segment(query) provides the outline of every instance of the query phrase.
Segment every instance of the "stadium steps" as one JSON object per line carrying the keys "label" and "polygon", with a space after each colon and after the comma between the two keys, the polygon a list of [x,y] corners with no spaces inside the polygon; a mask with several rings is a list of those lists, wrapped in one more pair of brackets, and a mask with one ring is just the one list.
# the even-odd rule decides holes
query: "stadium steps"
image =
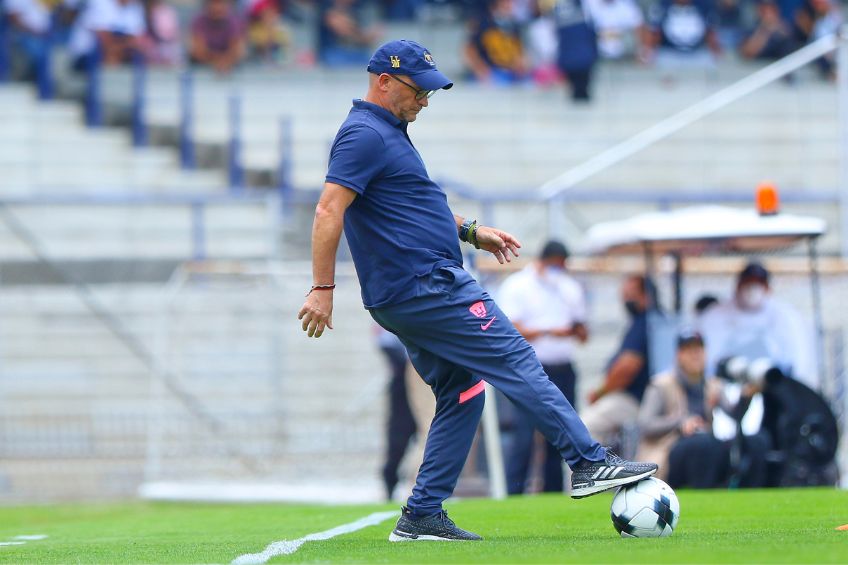
{"label": "stadium steps", "polygon": [[[0,500],[53,500],[82,497],[107,498],[133,496],[145,476],[150,434],[164,428],[160,446],[164,453],[158,478],[247,477],[252,480],[290,481],[307,476],[338,475],[338,465],[368,478],[375,475],[382,451],[382,424],[386,368],[372,336],[370,319],[361,306],[355,282],[343,273],[339,274],[349,291],[337,294],[338,329],[319,341],[303,337],[296,316],[307,280],[301,275],[285,277],[269,304],[268,297],[249,299],[250,286],[232,287],[227,295],[195,285],[179,295],[177,316],[166,319],[174,338],[166,345],[176,384],[217,420],[224,422],[217,439],[170,393],[165,392],[146,365],[128,353],[126,347],[87,311],[74,292],[63,286],[4,286],[0,299],[0,485]],[[163,303],[162,284],[127,284],[93,285],[92,290],[150,350],[155,350]],[[260,463],[249,473],[228,461],[228,450],[241,451]],[[49,488],[39,484],[53,476]]]}
{"label": "stadium steps", "polygon": [[[433,176],[447,176],[487,190],[504,191],[532,188],[575,165],[757,68],[729,59],[714,73],[691,73],[670,87],[656,70],[614,65],[599,70],[597,100],[591,107],[571,107],[561,89],[489,89],[465,83],[433,99],[420,122],[412,125],[412,135]],[[835,185],[836,93],[832,85],[817,82],[807,73],[800,73],[797,85],[776,84],[739,101],[628,162],[584,184],[588,188],[674,188],[688,185],[693,167],[710,173],[701,180],[715,189],[737,189],[766,174],[793,189]],[[204,165],[221,167],[230,130],[227,102],[235,92],[242,97],[242,158],[250,183],[275,186],[280,157],[280,120],[290,118],[293,138],[294,186],[300,189],[317,189],[323,181],[328,147],[353,98],[363,95],[365,84],[360,72],[289,69],[278,71],[247,69],[228,79],[196,72],[193,134],[198,144],[209,151]],[[175,142],[180,113],[179,74],[160,70],[149,74],[146,119],[155,137]],[[110,79],[104,82],[104,97],[111,105],[127,107],[131,94],[128,69],[108,70]],[[717,175],[715,163],[731,165],[726,175]],[[820,171],[809,178],[795,171]]]}

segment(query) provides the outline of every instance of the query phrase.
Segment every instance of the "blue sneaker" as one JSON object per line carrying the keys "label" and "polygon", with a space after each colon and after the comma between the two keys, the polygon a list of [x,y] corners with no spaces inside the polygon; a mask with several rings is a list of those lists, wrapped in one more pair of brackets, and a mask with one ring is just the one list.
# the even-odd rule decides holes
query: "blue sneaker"
{"label": "blue sneaker", "polygon": [[457,527],[444,510],[434,515],[419,519],[413,519],[409,509],[403,506],[401,515],[389,538],[389,542],[422,541],[464,541],[483,540],[480,536]]}
{"label": "blue sneaker", "polygon": [[632,462],[623,459],[607,448],[605,461],[586,461],[572,469],[571,490],[571,497],[577,499],[593,495],[614,488],[639,481],[653,475],[657,472],[658,467],[655,463]]}

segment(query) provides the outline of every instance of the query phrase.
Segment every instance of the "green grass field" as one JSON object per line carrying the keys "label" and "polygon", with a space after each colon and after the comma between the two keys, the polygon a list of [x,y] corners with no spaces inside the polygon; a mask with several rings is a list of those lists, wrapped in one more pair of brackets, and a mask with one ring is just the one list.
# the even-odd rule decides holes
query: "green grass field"
{"label": "green grass field", "polygon": [[[324,541],[308,541],[293,554],[274,557],[268,562],[429,563],[620,563],[848,563],[848,531],[834,531],[837,526],[848,523],[848,492],[822,489],[758,491],[680,491],[681,518],[673,537],[658,539],[620,539],[609,519],[610,493],[578,501],[553,495],[513,498],[504,501],[466,500],[448,505],[449,512],[459,525],[480,533],[486,540],[474,543],[389,543],[386,539],[394,520]],[[272,541],[291,540],[349,523],[376,511],[396,509],[390,506],[223,505],[137,502],[117,505],[78,505],[0,508],[0,542],[9,542],[22,535],[47,535],[45,539],[0,546],[0,563],[229,563],[241,554],[261,552]]]}

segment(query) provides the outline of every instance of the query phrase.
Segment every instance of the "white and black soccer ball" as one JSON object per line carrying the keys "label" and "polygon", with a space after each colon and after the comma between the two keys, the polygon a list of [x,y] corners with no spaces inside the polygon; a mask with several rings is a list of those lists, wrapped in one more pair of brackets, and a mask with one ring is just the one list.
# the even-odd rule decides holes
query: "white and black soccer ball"
{"label": "white and black soccer ball", "polygon": [[678,498],[669,485],[657,478],[650,477],[618,489],[611,504],[611,516],[614,527],[622,537],[663,537],[670,536],[677,525],[680,509]]}

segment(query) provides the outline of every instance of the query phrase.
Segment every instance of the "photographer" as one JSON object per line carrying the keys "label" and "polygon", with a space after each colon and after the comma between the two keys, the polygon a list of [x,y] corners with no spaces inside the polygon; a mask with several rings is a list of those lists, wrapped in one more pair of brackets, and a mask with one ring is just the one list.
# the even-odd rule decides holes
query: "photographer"
{"label": "photographer", "polygon": [[[716,438],[711,431],[713,409],[722,405],[723,383],[718,378],[705,378],[705,355],[703,338],[697,332],[683,331],[677,338],[676,368],[655,376],[645,392],[638,421],[642,438],[639,457],[650,457],[660,465],[657,476],[666,480],[672,487],[715,488],[738,482],[740,486],[763,486],[765,478],[765,452],[768,443],[759,437],[739,438],[737,445],[745,448],[745,465],[731,465],[731,454],[736,440],[722,441]],[[744,387],[739,407],[743,413],[752,395],[758,391],[755,386]]]}
{"label": "photographer", "polygon": [[818,390],[818,375],[812,324],[801,316],[795,308],[774,295],[771,285],[769,272],[760,263],[751,262],[739,273],[733,298],[711,307],[699,319],[699,329],[707,345],[707,371],[714,375],[719,360],[734,356],[743,356],[750,359],[769,358],[788,375],[814,390]]}

